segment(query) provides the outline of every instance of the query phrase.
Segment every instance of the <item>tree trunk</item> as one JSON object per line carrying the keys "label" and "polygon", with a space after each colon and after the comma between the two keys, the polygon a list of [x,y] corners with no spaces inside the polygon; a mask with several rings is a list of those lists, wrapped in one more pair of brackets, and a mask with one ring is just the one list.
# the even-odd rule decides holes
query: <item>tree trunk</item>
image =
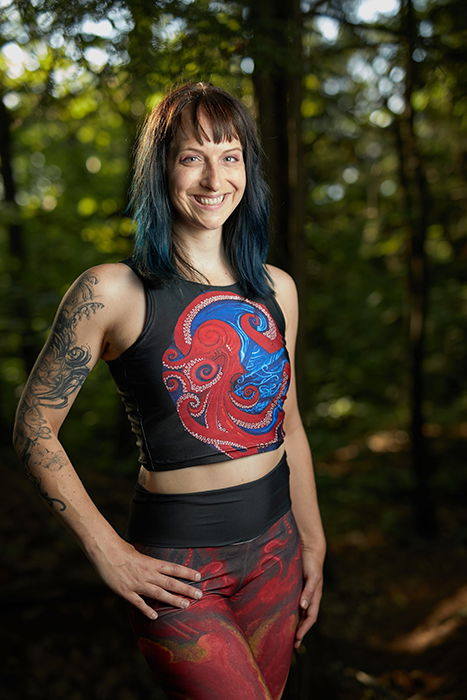
{"label": "tree trunk", "polygon": [[11,316],[20,320],[19,326],[23,328],[22,339],[19,350],[24,363],[26,372],[29,373],[35,361],[38,351],[35,335],[32,331],[32,316],[24,272],[26,264],[26,253],[19,209],[16,200],[16,185],[14,177],[12,162],[13,146],[11,116],[2,99],[3,92],[0,88],[0,160],[7,222],[9,255],[9,267],[14,281],[11,286],[8,302]]}
{"label": "tree trunk", "polygon": [[[146,0],[128,0],[126,4],[130,12],[133,23],[133,27],[128,35],[128,49],[129,59],[128,72],[132,82],[131,93],[133,101],[139,100],[143,103],[150,91],[146,79],[148,66],[156,62],[152,45],[153,40],[152,27],[156,21],[159,10],[157,3],[150,3]],[[115,458],[123,461],[134,452],[134,437],[130,428],[127,415],[121,401],[119,401],[116,408],[115,421],[116,425],[114,447]],[[138,121],[142,121],[144,114],[139,119],[130,112],[129,114],[124,112],[122,116],[125,121],[126,133],[126,138],[128,146],[128,160],[130,164],[124,184],[122,196],[124,203],[124,212],[128,206],[128,198],[132,177],[133,153],[138,131]]]}
{"label": "tree trunk", "polygon": [[[303,296],[306,266],[304,226],[305,211],[303,150],[302,143],[302,119],[301,112],[303,75],[302,12],[299,0],[287,2],[280,0],[257,0],[249,2],[249,25],[252,29],[251,54],[255,62],[253,80],[260,132],[266,157],[266,175],[271,191],[271,214],[272,232],[271,261],[290,272]],[[297,343],[297,384],[300,396],[303,390],[303,362],[304,356],[303,335],[300,331]]]}
{"label": "tree trunk", "polygon": [[436,533],[436,516],[430,486],[431,466],[429,462],[423,430],[423,400],[424,396],[423,375],[423,366],[427,304],[427,264],[425,247],[430,199],[425,173],[417,142],[412,103],[412,98],[416,83],[417,66],[412,56],[416,47],[417,29],[412,0],[404,0],[401,9],[401,22],[405,40],[406,64],[405,101],[405,111],[397,125],[397,134],[399,158],[399,168],[406,215],[409,227],[409,236],[407,248],[408,278],[408,320],[410,367],[410,422],[411,464],[414,476],[413,505],[415,526],[419,534],[429,538]]}
{"label": "tree trunk", "polygon": [[286,3],[281,0],[259,0],[251,3],[249,23],[253,30],[251,50],[255,65],[253,80],[260,132],[266,157],[266,175],[271,189],[272,199],[271,217],[273,233],[272,258],[296,276],[301,267],[302,254],[304,210],[301,106],[302,96],[302,34],[300,1],[296,0]]}
{"label": "tree trunk", "polygon": [[[304,171],[301,110],[303,85],[302,13],[300,0],[250,0],[248,21],[253,33],[250,51],[255,63],[253,81],[260,131],[266,158],[266,175],[271,191],[272,247],[270,260],[293,275],[299,291],[299,298],[305,299],[306,262],[304,229],[305,213],[305,175]],[[310,677],[317,649],[323,649],[323,641],[318,622],[313,629],[313,638],[306,644],[305,653],[296,656],[284,692],[284,699],[301,700],[316,692],[316,697],[335,698],[334,693],[327,679]],[[304,382],[304,363],[306,352],[304,345],[304,315],[302,311],[296,351],[297,360],[296,367],[298,398],[303,402],[307,394]]]}

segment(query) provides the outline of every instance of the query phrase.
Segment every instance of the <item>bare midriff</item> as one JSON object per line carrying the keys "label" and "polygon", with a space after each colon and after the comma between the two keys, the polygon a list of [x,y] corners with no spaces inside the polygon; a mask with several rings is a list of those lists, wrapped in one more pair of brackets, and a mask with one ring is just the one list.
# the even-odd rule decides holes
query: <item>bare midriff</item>
{"label": "bare midriff", "polygon": [[141,485],[149,491],[162,494],[181,493],[191,493],[231,487],[250,482],[265,476],[278,464],[284,453],[284,447],[282,446],[275,450],[247,456],[232,460],[165,471],[153,472],[141,467],[138,480]]}

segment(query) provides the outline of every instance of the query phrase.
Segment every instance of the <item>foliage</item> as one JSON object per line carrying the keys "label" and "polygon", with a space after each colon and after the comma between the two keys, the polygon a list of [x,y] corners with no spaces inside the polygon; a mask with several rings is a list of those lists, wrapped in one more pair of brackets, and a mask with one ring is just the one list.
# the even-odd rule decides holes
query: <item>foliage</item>
{"label": "foliage", "polygon": [[[143,115],[173,81],[208,78],[237,93],[254,109],[252,52],[260,62],[262,54],[253,48],[262,38],[252,34],[248,2],[137,2],[4,2],[0,31],[0,90],[8,116],[15,189],[14,200],[2,202],[0,285],[6,293],[1,309],[2,339],[3,426],[10,425],[15,397],[27,371],[24,343],[39,348],[60,296],[74,277],[90,264],[122,258],[130,251],[133,225],[126,213],[132,144]],[[302,2],[304,75],[302,108],[306,195],[306,236],[301,256],[305,265],[302,321],[306,342],[303,400],[304,416],[319,455],[380,428],[405,428],[408,414],[406,254],[408,221],[401,190],[397,132],[404,106],[405,52],[398,13],[367,17],[362,2],[344,2]],[[462,266],[466,248],[466,200],[464,180],[467,110],[461,79],[465,58],[459,2],[416,2],[418,82],[413,94],[417,133],[428,180],[430,204],[427,248],[430,280],[426,367],[425,419],[446,429],[460,420],[467,393],[458,369],[465,361],[465,277]],[[110,437],[120,413],[105,371],[90,379],[75,407],[66,430],[72,449],[81,450],[82,434],[73,427],[84,422],[90,444],[99,445],[111,461]],[[12,225],[20,226],[21,252],[15,251],[10,238]]]}

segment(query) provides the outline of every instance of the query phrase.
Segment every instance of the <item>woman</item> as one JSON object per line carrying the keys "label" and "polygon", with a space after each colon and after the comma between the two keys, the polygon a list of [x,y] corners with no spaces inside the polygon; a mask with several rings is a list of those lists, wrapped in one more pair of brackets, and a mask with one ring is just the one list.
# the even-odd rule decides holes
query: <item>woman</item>
{"label": "woman", "polygon": [[[170,698],[280,698],[286,681],[292,653],[316,619],[321,594],[324,539],[318,508],[310,452],[297,405],[293,361],[298,318],[296,289],[290,275],[264,262],[267,246],[266,189],[260,169],[260,149],[253,123],[243,105],[223,90],[199,82],[174,89],[150,115],[139,139],[132,199],[138,227],[133,258],[122,263],[99,265],[85,272],[64,296],[49,338],[31,374],[18,407],[14,438],[17,449],[40,493],[73,532],[106,584],[130,603],[131,618],[141,651]],[[85,379],[100,357],[107,362],[123,399],[139,448],[140,472],[131,507],[127,538],[120,537],[92,503],[58,439],[58,431]]]}

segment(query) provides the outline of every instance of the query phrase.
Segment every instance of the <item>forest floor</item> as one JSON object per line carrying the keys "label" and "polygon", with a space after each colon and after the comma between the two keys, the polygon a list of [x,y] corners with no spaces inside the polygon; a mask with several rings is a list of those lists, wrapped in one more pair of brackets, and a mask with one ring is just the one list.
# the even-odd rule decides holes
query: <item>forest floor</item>
{"label": "forest floor", "polygon": [[[329,550],[325,572],[325,589],[319,621],[295,660],[283,700],[467,700],[467,514],[465,508],[466,465],[461,456],[466,440],[433,440],[432,449],[436,469],[433,485],[437,505],[438,533],[433,539],[415,535],[411,517],[409,490],[410,479],[407,454],[382,436],[378,450],[377,439],[371,451],[367,443],[344,450],[316,464]],[[3,517],[0,524],[2,539],[1,594],[3,647],[1,697],[7,700],[159,700],[164,697],[153,685],[128,629],[124,605],[102,585],[73,540],[48,513],[11,457],[5,456]],[[83,479],[96,502],[119,531],[123,532],[133,478],[88,472]]]}

